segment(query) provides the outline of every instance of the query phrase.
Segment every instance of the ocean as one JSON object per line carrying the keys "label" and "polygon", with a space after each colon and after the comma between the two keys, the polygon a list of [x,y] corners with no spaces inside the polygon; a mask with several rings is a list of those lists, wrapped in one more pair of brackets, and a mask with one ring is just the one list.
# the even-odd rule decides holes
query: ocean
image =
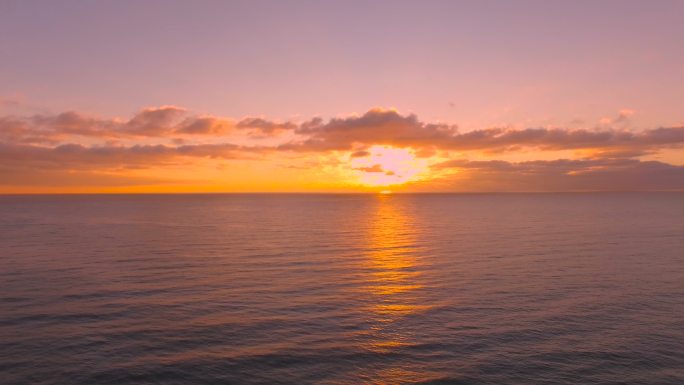
{"label": "ocean", "polygon": [[684,193],[603,193],[521,194],[390,194],[45,195],[0,197],[0,383],[5,384],[672,384],[684,384]]}

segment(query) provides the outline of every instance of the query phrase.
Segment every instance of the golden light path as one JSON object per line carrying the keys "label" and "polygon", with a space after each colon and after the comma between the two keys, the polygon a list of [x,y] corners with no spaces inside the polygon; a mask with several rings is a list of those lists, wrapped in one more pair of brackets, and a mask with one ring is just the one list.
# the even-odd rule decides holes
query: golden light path
{"label": "golden light path", "polygon": [[[365,272],[364,290],[369,296],[369,306],[368,311],[369,321],[374,324],[365,348],[374,352],[387,353],[413,345],[415,341],[411,331],[405,328],[401,320],[414,314],[428,310],[431,306],[423,296],[421,292],[424,287],[421,277],[421,250],[417,245],[418,227],[407,208],[396,196],[386,195],[377,195],[376,210],[369,215],[368,232],[368,245],[369,251],[362,267]],[[407,382],[415,382],[425,379],[429,374],[424,372],[422,368],[409,365],[406,362],[379,366],[372,376],[376,384],[393,384]]]}

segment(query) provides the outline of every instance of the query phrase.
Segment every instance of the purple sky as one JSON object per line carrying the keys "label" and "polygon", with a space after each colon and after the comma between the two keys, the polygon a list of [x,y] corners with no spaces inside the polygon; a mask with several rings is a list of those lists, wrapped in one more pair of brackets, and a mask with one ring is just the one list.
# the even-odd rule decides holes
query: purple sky
{"label": "purple sky", "polygon": [[[374,106],[398,108],[402,112],[412,112],[429,121],[442,120],[470,129],[505,124],[537,125],[593,122],[627,108],[636,111],[633,120],[636,129],[678,124],[684,120],[684,37],[684,1],[326,1],[13,1],[1,0],[0,5],[0,98],[49,112],[76,110],[107,116],[128,116],[143,107],[176,104],[199,112],[230,116],[260,116],[281,119],[319,115],[329,117],[365,111]],[[4,110],[19,108],[4,102]]]}

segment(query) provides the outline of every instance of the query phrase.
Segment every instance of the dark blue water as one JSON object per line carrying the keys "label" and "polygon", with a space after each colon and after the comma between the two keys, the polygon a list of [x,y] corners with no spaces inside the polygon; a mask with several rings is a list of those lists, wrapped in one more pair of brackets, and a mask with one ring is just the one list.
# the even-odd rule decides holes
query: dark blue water
{"label": "dark blue water", "polygon": [[684,384],[684,193],[607,194],[406,195],[240,195],[0,196],[0,383],[5,384],[674,384]]}

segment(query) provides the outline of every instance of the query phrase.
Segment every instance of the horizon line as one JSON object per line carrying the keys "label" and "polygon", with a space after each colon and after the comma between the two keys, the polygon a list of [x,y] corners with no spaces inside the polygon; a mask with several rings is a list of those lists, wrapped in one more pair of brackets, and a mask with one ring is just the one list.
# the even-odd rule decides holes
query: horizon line
{"label": "horizon line", "polygon": [[542,191],[429,191],[407,192],[392,192],[389,194],[384,194],[380,192],[307,192],[303,191],[285,192],[280,192],[276,191],[270,192],[259,191],[247,192],[67,192],[53,193],[49,192],[43,193],[0,193],[0,197],[5,196],[61,196],[94,195],[386,195],[480,195],[489,194],[493,195],[514,194],[574,194],[627,193],[684,193],[684,190],[678,189],[676,190],[576,190]]}

